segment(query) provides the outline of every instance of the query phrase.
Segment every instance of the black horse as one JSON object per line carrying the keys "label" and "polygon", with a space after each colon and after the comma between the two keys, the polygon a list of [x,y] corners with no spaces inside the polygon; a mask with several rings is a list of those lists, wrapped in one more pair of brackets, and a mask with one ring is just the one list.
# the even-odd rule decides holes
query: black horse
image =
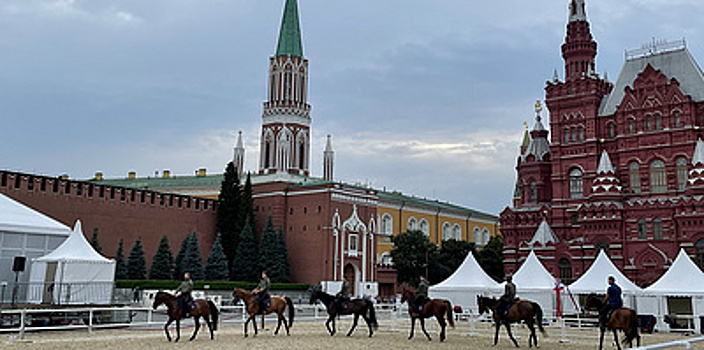
{"label": "black horse", "polygon": [[[378,326],[375,314],[375,310],[372,301],[361,299],[353,299],[343,305],[339,313],[334,303],[336,297],[321,291],[320,286],[314,286],[311,290],[310,305],[319,300],[325,305],[329,317],[325,324],[327,329],[332,337],[336,333],[335,322],[335,317],[339,315],[354,315],[353,325],[348,332],[347,336],[351,335],[357,325],[359,316],[363,317],[369,328],[369,337],[371,337]],[[329,326],[332,321],[332,328]]]}

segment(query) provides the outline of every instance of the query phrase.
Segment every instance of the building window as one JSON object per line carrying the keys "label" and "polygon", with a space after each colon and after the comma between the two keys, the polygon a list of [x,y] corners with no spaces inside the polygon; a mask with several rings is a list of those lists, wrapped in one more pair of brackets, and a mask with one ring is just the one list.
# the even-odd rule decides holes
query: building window
{"label": "building window", "polygon": [[638,220],[638,238],[641,239],[647,239],[647,230],[646,223],[645,219],[642,218]]}
{"label": "building window", "polygon": [[640,193],[641,191],[640,181],[639,166],[637,162],[633,162],[629,164],[629,177],[631,190],[635,193]]}
{"label": "building window", "polygon": [[571,219],[573,227],[574,226],[578,226],[579,224],[579,215],[576,213],[575,213],[571,215]]}
{"label": "building window", "polygon": [[392,259],[391,255],[387,252],[383,253],[382,253],[380,257],[380,264],[383,265],[391,265],[392,263]]}
{"label": "building window", "polygon": [[653,120],[652,116],[648,116],[647,119],[646,129],[649,131],[653,130],[652,129]]}
{"label": "building window", "polygon": [[700,269],[704,269],[704,239],[700,239],[695,243],[696,255],[696,262],[700,268]]}
{"label": "building window", "polygon": [[536,203],[537,201],[537,187],[535,182],[531,182],[530,185],[530,202],[532,203]]}
{"label": "building window", "polygon": [[577,132],[576,128],[573,128],[572,131],[572,135],[571,139],[574,143],[576,141],[577,137]]}
{"label": "building window", "polygon": [[614,123],[609,123],[608,127],[609,137],[610,138],[614,138],[616,136],[615,127]]}
{"label": "building window", "polygon": [[418,224],[417,220],[413,217],[411,217],[408,222],[408,230],[410,231],[414,231],[418,230]]}
{"label": "building window", "polygon": [[651,191],[654,193],[662,193],[666,192],[667,188],[666,175],[664,163],[660,160],[656,160],[650,164],[650,181]]}
{"label": "building window", "polygon": [[349,237],[349,248],[348,250],[350,255],[357,255],[358,248],[358,235],[356,234],[351,234]]}
{"label": "building window", "polygon": [[571,264],[569,260],[565,258],[561,258],[558,263],[558,274],[560,279],[563,283],[567,284],[572,282],[572,268]]}
{"label": "building window", "polygon": [[579,140],[580,142],[584,140],[584,129],[585,128],[581,127],[579,129]]}
{"label": "building window", "polygon": [[675,111],[674,114],[674,121],[675,127],[680,127],[681,122],[680,113],[679,111]]}
{"label": "building window", "polygon": [[628,120],[628,128],[629,134],[634,134],[635,132],[635,119],[632,117],[631,116]]}
{"label": "building window", "polygon": [[456,223],[453,227],[452,232],[453,238],[458,241],[462,239],[461,234],[461,227],[457,224]]}
{"label": "building window", "polygon": [[391,236],[393,231],[393,221],[392,217],[388,214],[384,214],[382,217],[381,224],[381,234],[387,236]]}
{"label": "building window", "polygon": [[447,222],[446,221],[443,225],[442,232],[442,239],[445,240],[452,238],[451,225]]}
{"label": "building window", "polygon": [[583,197],[583,187],[582,170],[575,168],[570,171],[570,180],[569,184],[570,194],[570,198],[574,199],[578,199]]}
{"label": "building window", "polygon": [[420,231],[427,237],[429,237],[429,222],[425,219],[421,219],[420,224]]}
{"label": "building window", "polygon": [[658,115],[656,115],[655,120],[655,128],[656,130],[660,130],[661,128],[661,117]]}
{"label": "building window", "polygon": [[656,218],[653,222],[653,235],[655,240],[662,240],[663,238],[663,234],[662,219],[660,218]]}
{"label": "building window", "polygon": [[569,128],[565,128],[564,137],[564,141],[565,143],[569,143],[570,139],[570,132]]}
{"label": "building window", "polygon": [[483,239],[481,231],[479,227],[474,227],[473,232],[473,237],[475,245],[479,246],[483,246],[485,244],[483,241]]}
{"label": "building window", "polygon": [[684,157],[680,157],[676,159],[676,164],[677,182],[678,190],[681,191],[685,190],[686,185],[687,181],[687,162]]}
{"label": "building window", "polygon": [[483,243],[484,245],[488,244],[491,238],[491,235],[488,229],[486,228],[484,228],[482,232],[483,239]]}

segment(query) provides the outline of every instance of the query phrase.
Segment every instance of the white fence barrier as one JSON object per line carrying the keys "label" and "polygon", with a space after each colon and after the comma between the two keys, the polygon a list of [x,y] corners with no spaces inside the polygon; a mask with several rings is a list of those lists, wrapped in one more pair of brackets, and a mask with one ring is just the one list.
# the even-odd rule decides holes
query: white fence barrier
{"label": "white fence barrier", "polygon": [[676,347],[685,347],[685,349],[690,350],[692,349],[692,343],[695,343],[704,341],[704,337],[700,337],[696,338],[688,339],[658,344],[633,348],[633,350],[649,350],[662,349]]}

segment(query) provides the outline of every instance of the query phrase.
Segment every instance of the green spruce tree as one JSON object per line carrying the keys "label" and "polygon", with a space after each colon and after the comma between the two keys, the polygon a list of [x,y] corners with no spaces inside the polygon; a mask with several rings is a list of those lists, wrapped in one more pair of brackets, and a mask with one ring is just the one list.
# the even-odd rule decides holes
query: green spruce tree
{"label": "green spruce tree", "polygon": [[189,248],[189,245],[191,241],[191,234],[187,234],[182,241],[179,252],[176,257],[174,263],[174,271],[173,280],[181,280],[183,277],[183,260]]}
{"label": "green spruce tree", "polygon": [[280,282],[282,276],[281,261],[278,255],[278,244],[271,217],[269,217],[265,228],[262,233],[259,248],[259,263],[260,269],[267,271],[267,274],[271,281]]}
{"label": "green spruce tree", "polygon": [[240,219],[243,226],[248,220],[252,232],[258,232],[256,219],[254,211],[253,198],[253,190],[252,186],[251,177],[249,173],[248,173],[242,192],[241,202],[240,209]]}
{"label": "green spruce tree", "polygon": [[144,280],[146,277],[146,263],[144,250],[141,241],[141,237],[136,240],[135,244],[132,249],[128,258],[127,265],[127,275],[128,279],[133,280]]}
{"label": "green spruce tree", "polygon": [[118,247],[115,258],[116,262],[115,273],[115,280],[126,280],[128,277],[127,273],[127,269],[124,257],[124,240],[120,239]]}
{"label": "green spruce tree", "polygon": [[234,265],[232,268],[235,273],[235,280],[239,281],[254,282],[258,280],[261,271],[258,257],[259,255],[255,237],[248,220],[247,220],[240,236],[240,241],[237,248],[235,257],[233,261]]}
{"label": "green spruce tree", "polygon": [[284,235],[280,228],[276,235],[277,247],[277,256],[280,262],[280,274],[281,276],[279,282],[284,283],[291,283],[291,271],[290,264],[288,256],[287,247]]}
{"label": "green spruce tree", "polygon": [[503,281],[504,277],[503,244],[502,236],[496,235],[491,237],[487,245],[480,250],[476,256],[478,262],[483,268],[487,274],[495,280],[499,282]]}
{"label": "green spruce tree", "polygon": [[172,279],[174,272],[174,261],[173,256],[167,236],[164,234],[159,244],[157,251],[152,260],[151,268],[149,274],[149,278],[153,280],[168,280]]}
{"label": "green spruce tree", "polygon": [[229,279],[229,268],[227,258],[224,254],[220,235],[218,235],[208,256],[205,270],[206,280],[213,281],[223,281]]}
{"label": "green spruce tree", "polygon": [[197,235],[195,232],[190,235],[190,241],[187,246],[186,254],[185,254],[181,263],[182,265],[182,273],[189,272],[192,279],[197,280],[203,280],[205,276],[204,270],[202,262],[202,256],[200,252],[200,248],[198,242]]}
{"label": "green spruce tree", "polygon": [[[232,262],[234,258],[236,249],[239,242],[239,236],[243,227],[243,220],[240,208],[242,200],[240,181],[238,175],[238,171],[235,167],[233,161],[227,164],[224,174],[224,178],[221,184],[221,189],[218,197],[217,218],[217,227],[218,231],[222,236],[221,244],[229,266],[232,266]],[[231,280],[233,276],[233,271],[229,271],[229,276]]]}
{"label": "green spruce tree", "polygon": [[102,254],[102,248],[98,240],[99,228],[96,226],[93,231],[93,235],[92,235],[90,243],[93,248],[97,253]]}

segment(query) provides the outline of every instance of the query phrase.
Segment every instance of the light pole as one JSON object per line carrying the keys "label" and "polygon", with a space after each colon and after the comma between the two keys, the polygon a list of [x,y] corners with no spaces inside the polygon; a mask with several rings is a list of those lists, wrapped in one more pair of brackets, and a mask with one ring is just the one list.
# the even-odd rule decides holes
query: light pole
{"label": "light pole", "polygon": [[5,291],[8,284],[8,282],[6,281],[2,281],[1,283],[0,281],[0,285],[2,288],[0,303],[0,304],[4,304],[5,302]]}

